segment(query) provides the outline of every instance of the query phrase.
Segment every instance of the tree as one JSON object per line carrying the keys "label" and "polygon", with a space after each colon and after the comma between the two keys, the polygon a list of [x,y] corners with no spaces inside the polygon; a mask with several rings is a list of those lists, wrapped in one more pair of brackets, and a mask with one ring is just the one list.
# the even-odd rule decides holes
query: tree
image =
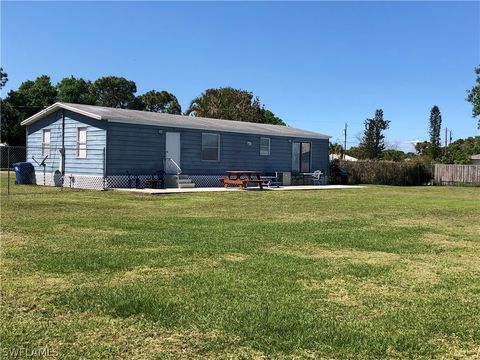
{"label": "tree", "polygon": [[473,155],[480,153],[480,135],[475,137],[470,137],[466,139],[460,139],[453,142],[447,146],[446,153],[442,160],[443,163],[452,164],[469,164],[471,160],[470,157]]}
{"label": "tree", "polygon": [[156,112],[174,114],[181,114],[181,107],[179,103],[177,98],[172,94],[166,91],[159,91],[151,90],[144,94],[139,97],[143,105],[143,110],[152,112]]}
{"label": "tree", "polygon": [[428,148],[428,155],[430,155],[432,159],[437,159],[440,155],[441,152],[440,147],[440,143],[441,127],[442,119],[440,109],[436,105],[431,108],[429,123],[429,128],[430,142]]}
{"label": "tree", "polygon": [[84,104],[88,104],[93,105],[97,101],[91,91],[91,82],[82,78],[76,78],[72,76],[71,77],[63,78],[57,85],[57,101],[71,103]]}
{"label": "tree", "polygon": [[385,147],[383,131],[389,128],[390,121],[383,119],[383,109],[377,109],[375,113],[375,117],[372,119],[366,119],[365,124],[365,128],[364,133],[361,144],[358,146],[363,150],[364,154],[363,158],[372,159],[379,159],[384,151]]}
{"label": "tree", "polygon": [[362,147],[360,143],[359,146],[352,146],[346,151],[346,155],[348,155],[358,159],[365,159],[365,152],[363,147]]}
{"label": "tree", "polygon": [[0,99],[1,126],[0,129],[0,142],[9,144],[10,145],[18,145],[22,146],[25,145],[25,129],[21,127],[20,122],[24,119],[24,115],[16,109],[14,105],[7,100]]}
{"label": "tree", "polygon": [[343,154],[343,147],[341,144],[335,143],[329,143],[329,153],[332,154],[340,155]]}
{"label": "tree", "polygon": [[276,116],[275,115],[274,113],[269,110],[263,108],[262,110],[263,110],[264,123],[276,125],[286,125],[284,121],[280,118]]}
{"label": "tree", "polygon": [[394,161],[402,161],[406,159],[407,158],[407,154],[404,152],[400,150],[394,149],[388,149],[384,151],[383,150],[382,158],[383,160]]}
{"label": "tree", "polygon": [[430,143],[435,145],[440,146],[440,139],[441,127],[442,119],[439,107],[435,105],[431,108],[429,127]]}
{"label": "tree", "polygon": [[21,127],[20,122],[55,102],[56,96],[56,88],[51,84],[50,77],[43,75],[38,77],[33,81],[29,80],[22,83],[17,91],[10,91],[7,96],[2,102],[2,130],[1,132],[2,140],[11,145],[25,145],[25,129]]}
{"label": "tree", "polygon": [[415,145],[415,149],[417,154],[421,156],[426,155],[427,155],[430,143],[426,141],[422,141],[424,142],[417,142]]}
{"label": "tree", "polygon": [[135,98],[135,92],[137,91],[135,82],[126,79],[122,77],[108,76],[97,79],[92,85],[91,89],[97,105],[116,108],[128,108],[131,102],[133,102]]}
{"label": "tree", "polygon": [[248,122],[278,124],[284,125],[284,122],[270,111],[261,106],[260,101],[258,97],[254,97],[252,93],[244,90],[236,89],[229,87],[224,88],[208,89],[192,101],[185,113],[186,115],[224,119]]}
{"label": "tree", "polygon": [[56,88],[51,84],[50,77],[46,75],[41,75],[33,81],[29,80],[23,82],[19,87],[17,91],[10,91],[7,96],[8,101],[26,118],[51,105],[55,102],[57,94]]}
{"label": "tree", "polygon": [[[476,81],[476,85],[472,87],[472,89],[471,90],[467,90],[468,95],[466,100],[471,103],[473,107],[472,110],[472,114],[474,118],[479,116],[480,114],[480,66],[479,66],[475,68],[475,72],[477,76]],[[480,118],[478,121],[478,127],[480,130]]]}
{"label": "tree", "polygon": [[6,84],[8,80],[8,75],[5,71],[4,73],[3,67],[0,67],[0,89],[4,87]]}

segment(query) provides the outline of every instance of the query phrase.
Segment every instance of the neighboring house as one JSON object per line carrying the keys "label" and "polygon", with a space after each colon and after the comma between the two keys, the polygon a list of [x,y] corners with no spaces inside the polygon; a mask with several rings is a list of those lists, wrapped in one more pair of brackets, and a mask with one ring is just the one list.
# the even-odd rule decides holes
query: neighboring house
{"label": "neighboring house", "polygon": [[[35,164],[37,184],[61,184],[62,172],[65,186],[92,188],[127,187],[132,185],[132,174],[142,182],[157,170],[165,170],[167,174],[167,185],[175,187],[180,183],[201,186],[222,186],[218,178],[225,175],[225,170],[254,170],[264,172],[284,172],[286,182],[292,173],[308,173],[318,170],[328,174],[329,164],[329,136],[313,132],[282,126],[195,117],[66,103],[57,103],[21,122],[27,129],[27,161]],[[43,179],[43,168],[38,165],[46,155],[45,170],[46,175]]]}
{"label": "neighboring house", "polygon": [[335,154],[331,154],[330,153],[329,158],[330,161],[337,160],[354,161],[354,162],[359,160],[358,159],[348,155],[345,155],[344,159],[342,156],[343,155]]}
{"label": "neighboring house", "polygon": [[472,155],[470,158],[472,166],[473,165],[480,165],[480,154],[475,154],[477,155]]}

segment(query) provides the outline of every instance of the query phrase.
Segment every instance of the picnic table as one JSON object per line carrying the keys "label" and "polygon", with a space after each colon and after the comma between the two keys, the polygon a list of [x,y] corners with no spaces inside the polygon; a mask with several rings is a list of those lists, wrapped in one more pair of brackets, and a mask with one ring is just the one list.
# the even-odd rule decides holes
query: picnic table
{"label": "picnic table", "polygon": [[234,171],[226,171],[227,178],[220,179],[223,183],[225,188],[229,185],[237,185],[241,189],[246,189],[249,183],[254,183],[258,185],[260,189],[263,189],[263,186],[266,182],[266,180],[261,178],[261,171],[240,171],[236,170]]}

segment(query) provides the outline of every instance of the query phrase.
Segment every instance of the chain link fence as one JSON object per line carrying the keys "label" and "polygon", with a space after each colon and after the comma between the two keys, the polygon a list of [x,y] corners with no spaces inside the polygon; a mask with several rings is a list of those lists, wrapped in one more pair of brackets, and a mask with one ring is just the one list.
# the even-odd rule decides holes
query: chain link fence
{"label": "chain link fence", "polygon": [[[105,148],[69,147],[53,146],[48,144],[43,146],[0,146],[0,152],[1,171],[0,178],[0,188],[2,194],[26,194],[43,191],[48,192],[63,191],[67,189],[93,189],[102,190],[107,188],[105,172]],[[24,166],[20,163],[31,163]],[[32,185],[43,185],[33,187]]]}

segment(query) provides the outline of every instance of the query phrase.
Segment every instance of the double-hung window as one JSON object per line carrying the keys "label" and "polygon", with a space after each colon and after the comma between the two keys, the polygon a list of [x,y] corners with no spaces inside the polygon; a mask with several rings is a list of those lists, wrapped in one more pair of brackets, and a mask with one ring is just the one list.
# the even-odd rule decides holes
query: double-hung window
{"label": "double-hung window", "polygon": [[86,158],[87,154],[87,128],[85,127],[79,127],[81,128],[77,128],[77,158]]}
{"label": "double-hung window", "polygon": [[51,137],[51,133],[50,129],[45,129],[43,130],[42,139],[42,155],[43,157],[48,156],[50,156],[50,149]]}
{"label": "double-hung window", "polygon": [[206,133],[202,133],[202,153],[201,158],[205,161],[219,161],[220,157],[220,135],[218,134]]}
{"label": "double-hung window", "polygon": [[260,139],[260,155],[265,156],[269,156],[270,154],[270,138],[262,137]]}

